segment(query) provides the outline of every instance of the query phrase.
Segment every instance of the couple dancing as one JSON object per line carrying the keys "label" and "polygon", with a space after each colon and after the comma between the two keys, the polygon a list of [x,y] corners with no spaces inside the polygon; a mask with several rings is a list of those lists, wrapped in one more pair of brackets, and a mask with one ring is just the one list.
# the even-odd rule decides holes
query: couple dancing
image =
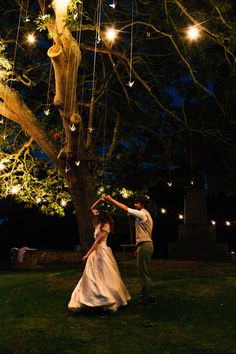
{"label": "couple dancing", "polygon": [[120,306],[126,306],[128,302],[131,298],[127,289],[121,278],[117,264],[111,250],[106,243],[108,235],[112,230],[113,224],[112,219],[106,211],[97,208],[98,204],[103,201],[111,202],[122,210],[135,217],[136,240],[137,250],[137,269],[141,287],[140,302],[146,304],[154,301],[151,290],[151,285],[149,273],[149,265],[153,252],[152,234],[153,222],[149,213],[145,208],[148,200],[144,197],[136,198],[134,204],[135,209],[128,208],[125,204],[121,203],[109,196],[104,196],[98,200],[92,205],[91,210],[94,217],[94,236],[95,240],[92,246],[83,258],[86,263],[83,274],[77,285],[72,293],[68,308],[72,312],[78,312],[84,309],[95,308],[103,309],[105,311],[115,312]]}

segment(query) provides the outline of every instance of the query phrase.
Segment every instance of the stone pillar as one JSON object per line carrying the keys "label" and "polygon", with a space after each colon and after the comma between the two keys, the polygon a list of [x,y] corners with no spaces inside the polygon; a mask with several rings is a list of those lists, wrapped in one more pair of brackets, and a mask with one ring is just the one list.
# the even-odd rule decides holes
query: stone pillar
{"label": "stone pillar", "polygon": [[208,224],[206,198],[205,191],[201,189],[190,188],[186,190],[184,204],[184,225],[179,225],[179,241],[169,243],[169,258],[195,260],[210,260],[218,261],[229,260],[231,259],[227,244],[225,244],[216,242],[215,227]]}

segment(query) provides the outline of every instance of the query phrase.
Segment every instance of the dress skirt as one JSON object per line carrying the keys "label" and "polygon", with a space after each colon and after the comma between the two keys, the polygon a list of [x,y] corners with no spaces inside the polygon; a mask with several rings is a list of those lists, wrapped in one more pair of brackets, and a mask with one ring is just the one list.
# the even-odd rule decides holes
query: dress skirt
{"label": "dress skirt", "polygon": [[102,307],[102,309],[114,312],[121,306],[125,306],[131,298],[121,278],[119,270],[111,249],[107,246],[105,242],[102,242],[89,256],[87,260],[83,274],[72,294],[68,307],[70,310],[77,311],[87,308],[93,308]]}

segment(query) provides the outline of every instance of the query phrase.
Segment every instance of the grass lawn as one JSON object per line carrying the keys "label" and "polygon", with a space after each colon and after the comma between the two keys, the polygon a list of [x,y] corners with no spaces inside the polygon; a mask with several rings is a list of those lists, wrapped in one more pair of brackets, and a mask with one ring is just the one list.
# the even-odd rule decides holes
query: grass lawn
{"label": "grass lawn", "polygon": [[81,314],[75,317],[69,315],[67,311],[67,305],[72,291],[77,283],[81,274],[81,269],[53,271],[0,271],[0,354],[58,353],[60,354],[95,353],[133,354],[140,353],[166,354],[171,353],[227,354],[236,353],[236,262],[228,263],[202,262],[181,262],[166,260],[153,260],[153,283],[157,298],[157,302],[149,307],[139,307],[138,302],[138,286],[135,259],[118,263],[123,278],[132,297],[130,304],[125,308],[113,314]]}

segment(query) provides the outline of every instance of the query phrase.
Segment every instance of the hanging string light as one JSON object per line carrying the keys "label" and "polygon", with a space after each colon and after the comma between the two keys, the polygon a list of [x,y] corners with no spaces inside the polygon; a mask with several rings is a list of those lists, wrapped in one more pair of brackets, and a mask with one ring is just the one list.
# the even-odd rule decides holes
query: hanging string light
{"label": "hanging string light", "polygon": [[[78,168],[80,165],[80,153],[81,135],[83,134],[82,130],[82,126],[80,125],[78,134],[77,151],[77,155],[75,163],[75,164]],[[80,14],[80,18],[79,25],[80,23],[79,30],[76,34],[76,39],[78,43],[79,47],[80,47],[82,31],[83,10],[83,2],[81,2]],[[84,80],[83,82],[82,90],[81,105],[81,110],[80,115],[82,121],[83,109],[84,89]],[[75,74],[76,76],[76,73]]]}
{"label": "hanging string light", "polygon": [[107,89],[106,91],[105,102],[105,106],[104,123],[103,140],[103,149],[102,153],[103,157],[102,172],[102,184],[104,187],[104,191],[105,189],[106,182],[105,167],[105,163],[106,147],[105,149],[106,143],[106,135],[107,117]]}
{"label": "hanging string light", "polygon": [[130,43],[130,54],[129,71],[129,80],[128,85],[131,89],[133,87],[134,83],[134,81],[132,81],[132,74],[133,56],[133,27],[134,9],[134,0],[132,0],[131,15],[131,26]]}
{"label": "hanging string light", "polygon": [[[176,215],[176,213],[175,212],[167,211],[167,209],[165,208],[160,208],[160,213],[163,215],[171,215],[175,217],[173,218],[177,218],[181,221],[185,220],[184,219],[184,214],[180,213]],[[224,221],[220,220],[216,221],[217,220],[210,220],[210,224],[213,226],[218,226],[216,225],[222,224],[226,226],[227,228],[232,227],[233,224],[236,224],[236,221],[232,221],[228,220]],[[127,197],[130,197],[130,195],[126,196]]]}
{"label": "hanging string light", "polygon": [[11,190],[11,194],[15,195],[16,194],[19,192],[21,187],[18,185],[14,186],[12,186]]}
{"label": "hanging string light", "polygon": [[[15,44],[13,59],[11,74],[10,78],[9,79],[10,85],[9,83],[10,90],[12,87],[12,80],[14,76],[14,72],[15,68],[16,57],[18,46],[19,37],[20,29],[20,23],[21,23],[23,7],[21,3],[20,8],[20,9],[18,21],[17,30]],[[2,137],[4,141],[7,137],[7,120],[4,120],[3,118],[5,110],[5,108],[4,107],[2,114],[1,113],[2,118],[0,122],[1,123],[3,124],[4,123],[3,133]],[[5,101],[5,99],[6,89],[5,92],[3,94],[3,101]]]}
{"label": "hanging string light", "polygon": [[27,40],[28,44],[32,45],[35,44],[36,40],[36,38],[34,34],[35,33],[31,33],[27,35]]}
{"label": "hanging string light", "polygon": [[97,20],[96,27],[97,29],[95,38],[94,51],[93,71],[92,77],[92,81],[91,98],[90,109],[88,121],[88,137],[87,142],[91,141],[91,135],[94,129],[93,125],[94,119],[94,105],[95,85],[96,68],[97,52],[97,45],[99,42],[101,38],[101,16],[102,4],[102,0],[98,0],[97,7]]}
{"label": "hanging string light", "polygon": [[[171,152],[171,135],[170,122],[169,120],[168,129],[168,181],[167,183],[168,187],[172,187],[172,183],[173,184],[171,180],[171,165],[172,161],[171,156],[172,158],[171,154],[172,150]],[[170,120],[170,117],[169,118]]]}
{"label": "hanging string light", "polygon": [[193,186],[195,183],[193,176],[193,144],[192,135],[192,131],[190,131],[190,184]]}
{"label": "hanging string light", "polygon": [[30,19],[28,15],[28,12],[29,0],[27,0],[26,10],[24,22],[27,22],[25,23],[30,22]]}
{"label": "hanging string light", "polygon": [[115,9],[116,5],[116,4],[115,0],[113,0],[113,3],[108,5],[110,6],[110,7],[114,9]]}
{"label": "hanging string light", "polygon": [[50,112],[49,105],[49,101],[50,89],[51,85],[52,69],[52,63],[51,61],[50,66],[49,74],[48,85],[47,94],[46,107],[44,111],[44,113],[47,117],[48,116]]}
{"label": "hanging string light", "polygon": [[105,30],[105,35],[106,39],[110,42],[114,42],[114,41],[117,37],[117,31],[116,29],[112,27],[113,28],[107,28],[106,32]]}
{"label": "hanging string light", "polygon": [[4,170],[5,168],[5,167],[4,163],[0,162],[0,172]]}
{"label": "hanging string light", "polygon": [[61,201],[61,206],[64,207],[67,205],[67,202],[64,200]]}
{"label": "hanging string light", "polygon": [[198,23],[197,25],[189,26],[186,31],[186,36],[187,40],[191,41],[189,42],[196,41],[201,37],[201,33]]}

